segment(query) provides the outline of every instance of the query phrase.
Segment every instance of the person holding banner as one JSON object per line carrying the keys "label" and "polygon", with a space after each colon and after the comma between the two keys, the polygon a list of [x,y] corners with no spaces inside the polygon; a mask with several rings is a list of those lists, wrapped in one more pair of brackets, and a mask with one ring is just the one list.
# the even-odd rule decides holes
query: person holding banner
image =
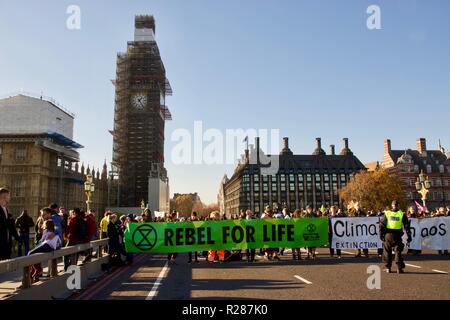
{"label": "person holding banner", "polygon": [[[265,254],[264,258],[267,260],[272,260],[272,259],[276,260],[280,260],[279,256],[278,255],[278,248],[266,248],[265,250]],[[272,219],[274,218],[272,209],[270,206],[266,206],[264,213],[264,218],[262,219]]]}
{"label": "person holding banner", "polygon": [[[310,205],[309,204],[306,208],[306,212],[303,217],[306,218],[317,218],[318,216],[316,212],[314,211],[312,206]],[[307,259],[310,259],[311,256],[314,261],[316,258],[316,247],[307,247]]]}
{"label": "person holding banner", "polygon": [[[193,211],[189,220],[192,222],[196,221],[200,221],[199,220],[197,216],[197,212]],[[192,262],[192,252],[189,252],[188,255],[188,264],[191,264]],[[198,253],[196,250],[194,253],[195,259],[195,263],[198,263]]]}
{"label": "person holding banner", "polygon": [[403,260],[402,253],[404,246],[402,238],[403,234],[403,228],[404,226],[407,236],[407,241],[409,244],[412,240],[409,221],[406,214],[399,209],[399,201],[394,200],[391,206],[392,210],[386,210],[384,215],[380,221],[380,239],[384,242],[383,249],[383,262],[385,262],[386,272],[391,274],[392,259],[392,251],[394,248],[395,254],[395,261],[397,265],[399,274],[404,273],[405,264]]}
{"label": "person holding banner", "polygon": [[[418,213],[415,206],[410,206],[407,211],[407,217],[408,219],[415,218],[420,219],[424,217]],[[421,250],[408,249],[407,254],[411,254],[415,256],[419,255],[421,252]]]}
{"label": "person holding banner", "polygon": [[[173,213],[168,213],[166,218],[166,222],[177,222],[176,211],[171,212]],[[175,260],[177,257],[177,253],[168,253],[168,260],[169,264],[171,263],[176,264]]]}
{"label": "person holding banner", "polygon": [[[366,217],[368,216],[362,209],[359,202],[355,202],[353,206],[354,207],[349,210],[349,216],[356,217]],[[365,258],[368,258],[369,256],[369,251],[368,249],[364,249],[362,250]],[[357,251],[354,258],[361,257],[361,249],[357,249]]]}
{"label": "person holding banner", "polygon": [[[247,261],[250,262],[254,262],[255,260],[256,249],[247,249],[246,252]],[[248,209],[246,212],[246,220],[251,220],[256,219],[252,210]]]}
{"label": "person holding banner", "polygon": [[[301,255],[301,248],[292,248],[292,259],[295,260],[302,260]],[[298,219],[302,217],[302,210],[298,209],[296,209],[293,214],[292,217],[294,219]]]}
{"label": "person holding banner", "polygon": [[[446,217],[447,215],[445,209],[445,207],[440,207],[435,214],[432,215],[432,217]],[[438,254],[442,256],[443,255],[448,255],[448,250],[438,250]]]}
{"label": "person holding banner", "polygon": [[[208,253],[208,255],[207,260],[210,262],[214,262],[218,260],[221,263],[225,261],[225,250],[210,250]],[[210,220],[214,220],[217,221],[221,220],[221,216],[219,211],[214,211],[210,213]]]}
{"label": "person holding banner", "polygon": [[[345,215],[339,213],[337,206],[333,205],[334,206],[331,206],[329,214],[329,240],[329,245],[330,257],[333,258],[334,256],[335,249],[333,248],[332,247],[332,237],[333,235],[331,218],[336,217],[344,217]],[[337,258],[340,259],[341,259],[341,249],[336,249]]]}

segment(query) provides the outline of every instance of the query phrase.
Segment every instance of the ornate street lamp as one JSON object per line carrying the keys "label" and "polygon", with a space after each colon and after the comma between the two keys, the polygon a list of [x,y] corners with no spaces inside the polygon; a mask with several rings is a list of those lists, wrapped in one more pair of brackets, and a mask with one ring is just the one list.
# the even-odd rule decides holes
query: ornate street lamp
{"label": "ornate street lamp", "polygon": [[427,196],[431,187],[431,183],[428,178],[423,172],[422,170],[415,184],[417,190],[420,195],[421,193],[422,199],[421,197],[424,207],[426,207],[426,204]]}
{"label": "ornate street lamp", "polygon": [[146,208],[145,203],[145,202],[143,199],[141,202],[141,208],[142,214],[143,214]]}
{"label": "ornate street lamp", "polygon": [[92,197],[95,190],[95,185],[93,182],[93,177],[90,173],[86,176],[86,180],[84,184],[84,188],[87,199],[86,202],[87,208],[87,212],[89,212],[91,208],[90,208],[92,201]]}

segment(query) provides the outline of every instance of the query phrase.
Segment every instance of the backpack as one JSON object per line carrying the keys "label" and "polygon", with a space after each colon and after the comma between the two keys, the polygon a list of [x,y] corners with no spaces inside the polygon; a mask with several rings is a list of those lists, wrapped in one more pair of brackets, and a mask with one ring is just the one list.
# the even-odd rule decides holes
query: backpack
{"label": "backpack", "polygon": [[88,225],[86,221],[84,219],[80,218],[78,220],[77,218],[75,229],[75,235],[80,239],[84,240],[87,238],[88,234]]}

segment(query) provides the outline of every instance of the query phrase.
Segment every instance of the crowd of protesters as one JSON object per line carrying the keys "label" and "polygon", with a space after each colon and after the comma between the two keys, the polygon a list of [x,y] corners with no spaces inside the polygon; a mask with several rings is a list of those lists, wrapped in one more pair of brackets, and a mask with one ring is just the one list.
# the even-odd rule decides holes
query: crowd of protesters
{"label": "crowd of protesters", "polygon": [[[107,251],[109,255],[109,261],[104,268],[108,270],[115,265],[125,265],[133,263],[133,254],[126,252],[125,247],[124,234],[128,224],[133,223],[158,222],[173,222],[219,220],[227,220],[225,216],[215,211],[206,216],[202,216],[194,212],[188,217],[182,217],[175,211],[156,218],[148,208],[140,214],[119,215],[108,210],[97,223],[94,210],[86,212],[79,208],[68,211],[54,203],[41,210],[35,223],[25,209],[15,221],[7,210],[10,195],[7,189],[1,188],[0,193],[0,260],[10,259],[14,239],[18,244],[18,256],[27,255],[42,252],[49,252],[65,246],[72,246],[89,242],[98,239],[108,239]],[[377,212],[366,211],[357,202],[345,211],[336,206],[316,208],[310,206],[290,212],[287,207],[281,210],[267,206],[263,212],[259,214],[254,213],[250,210],[241,210],[240,214],[232,216],[228,219],[287,219],[331,217],[380,217],[384,215],[384,209]],[[188,252],[188,263],[199,262],[199,256],[210,262],[247,259],[248,263],[255,261],[257,249],[249,249],[244,252],[240,250],[229,251],[225,250],[214,250],[203,252]],[[450,216],[450,206],[438,208],[436,211],[418,210],[416,206],[410,206],[407,211],[407,218],[420,218]],[[90,261],[93,255],[92,249],[85,252],[63,257],[65,270],[72,264],[77,264],[80,255],[84,255],[83,263]],[[259,250],[259,254],[266,260],[280,260],[280,256],[286,252],[285,248],[266,248]],[[34,265],[31,269],[33,281],[38,281],[42,273],[42,266]],[[305,259],[316,259],[317,248],[309,247],[304,250],[306,254]],[[293,260],[302,260],[302,248],[290,248]],[[34,247],[30,252],[30,230],[33,226],[35,231]],[[355,251],[355,257],[369,257],[368,249]],[[330,247],[329,251],[331,257],[341,258],[341,250],[336,250]],[[169,253],[167,258],[170,263],[175,263],[178,255],[174,253]],[[329,230],[329,239],[330,245],[333,237],[330,219]],[[408,254],[419,255],[421,251],[409,249]],[[444,255],[449,254],[445,249],[438,253]],[[378,249],[378,256],[382,255],[382,249]]]}

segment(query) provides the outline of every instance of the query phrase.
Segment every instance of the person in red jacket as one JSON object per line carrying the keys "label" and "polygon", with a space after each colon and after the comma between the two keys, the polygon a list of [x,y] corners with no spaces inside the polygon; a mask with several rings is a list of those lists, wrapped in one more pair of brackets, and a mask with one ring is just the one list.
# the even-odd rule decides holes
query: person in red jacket
{"label": "person in red jacket", "polygon": [[[66,247],[72,246],[84,243],[86,243],[88,238],[89,233],[89,229],[85,219],[85,213],[79,208],[75,208],[73,211],[73,215],[69,219],[65,234],[65,237],[67,241]],[[74,253],[74,255],[64,257],[64,262],[65,270],[67,270],[68,266],[72,264],[77,265],[78,255]]]}
{"label": "person in red jacket", "polygon": [[[97,239],[97,225],[95,219],[95,211],[91,210],[85,215],[85,221],[87,224],[87,229],[88,229],[86,242],[89,242]],[[85,263],[91,261],[93,252],[93,249],[89,249],[86,253],[87,253],[86,257],[84,258],[83,263]]]}

